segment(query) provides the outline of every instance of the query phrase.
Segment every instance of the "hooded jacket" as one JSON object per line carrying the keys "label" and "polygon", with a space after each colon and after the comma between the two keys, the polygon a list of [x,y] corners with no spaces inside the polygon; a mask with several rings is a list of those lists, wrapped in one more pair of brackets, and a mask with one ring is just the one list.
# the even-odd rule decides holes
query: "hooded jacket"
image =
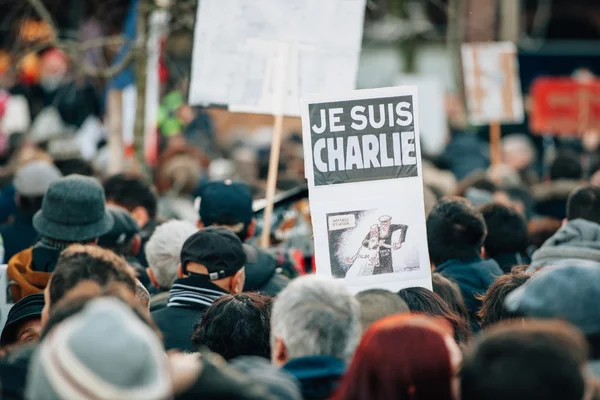
{"label": "hooded jacket", "polygon": [[496,278],[504,274],[495,260],[489,259],[485,260],[478,258],[470,260],[450,260],[437,267],[436,271],[442,275],[456,282],[460,288],[462,294],[470,317],[472,330],[479,331],[478,318],[476,314],[479,310],[481,306],[481,301],[477,299],[477,295],[483,295]]}
{"label": "hooded jacket", "polygon": [[557,233],[545,242],[532,256],[531,265],[527,272],[534,272],[543,267],[551,265],[555,266],[577,262],[600,267],[600,225],[593,222],[581,219],[575,219],[567,222],[564,226],[559,229]]}
{"label": "hooded jacket", "polygon": [[51,276],[51,272],[36,271],[33,267],[33,247],[16,254],[9,262],[7,269],[7,273],[11,286],[12,300],[16,302],[29,295],[42,292],[46,287]]}

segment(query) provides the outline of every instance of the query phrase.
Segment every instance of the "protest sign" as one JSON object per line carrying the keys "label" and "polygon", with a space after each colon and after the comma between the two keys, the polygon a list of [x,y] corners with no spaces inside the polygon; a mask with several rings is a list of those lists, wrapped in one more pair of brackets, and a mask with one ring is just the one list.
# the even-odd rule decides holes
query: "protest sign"
{"label": "protest sign", "polygon": [[[300,116],[298,98],[307,93],[330,93],[354,89],[361,45],[365,0],[329,0],[325,2],[310,0],[203,0],[198,5],[195,33],[190,90],[190,105],[228,105],[231,111],[270,114],[275,114],[274,104],[281,105],[283,114],[287,116]],[[275,75],[283,44],[286,48],[287,66],[282,89]],[[279,90],[283,91],[283,101],[277,101]]]}
{"label": "protest sign", "polygon": [[419,134],[417,87],[396,87],[391,88],[355,91],[337,98],[317,96],[302,99],[302,114],[305,160],[305,171],[309,186],[309,197],[314,236],[317,273],[342,279],[351,290],[356,291],[379,287],[394,290],[412,286],[432,288],[426,236]]}
{"label": "protest sign", "polygon": [[470,43],[462,45],[462,61],[468,112],[470,122],[475,125],[483,125],[491,123],[522,123],[524,116],[523,102],[518,71],[518,63],[516,57],[516,46],[510,42],[499,42],[497,43]]}
{"label": "protest sign", "polygon": [[600,131],[600,80],[581,81],[568,78],[553,78],[546,77],[536,79],[532,85],[531,90],[532,105],[530,116],[530,127],[532,132],[542,135],[550,134],[561,135],[574,135],[588,133],[594,131]]}

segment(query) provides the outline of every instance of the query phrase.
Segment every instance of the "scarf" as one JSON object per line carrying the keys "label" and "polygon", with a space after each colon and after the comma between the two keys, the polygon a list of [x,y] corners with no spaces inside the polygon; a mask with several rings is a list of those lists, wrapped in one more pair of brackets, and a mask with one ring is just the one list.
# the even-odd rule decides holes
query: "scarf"
{"label": "scarf", "polygon": [[210,282],[210,280],[200,275],[192,275],[187,278],[177,279],[171,288],[167,304],[167,307],[198,308],[206,308],[210,306],[219,298],[228,292]]}

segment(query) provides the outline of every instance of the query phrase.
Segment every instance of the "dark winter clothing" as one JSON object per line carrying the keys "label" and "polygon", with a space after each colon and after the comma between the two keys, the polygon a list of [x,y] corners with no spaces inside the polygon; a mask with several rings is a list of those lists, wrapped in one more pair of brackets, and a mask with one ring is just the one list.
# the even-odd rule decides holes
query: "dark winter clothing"
{"label": "dark winter clothing", "polygon": [[301,390],[304,400],[324,400],[330,398],[338,387],[340,381],[346,370],[346,366],[344,362],[336,358],[329,356],[315,356],[311,357],[298,358],[288,361],[282,368],[295,377],[300,382]]}
{"label": "dark winter clothing", "polygon": [[553,265],[588,265],[600,267],[600,225],[583,219],[570,220],[562,227],[533,254],[530,266],[528,272],[533,272],[543,267]]}
{"label": "dark winter clothing", "polygon": [[23,400],[25,389],[29,365],[37,345],[26,345],[17,348],[5,356],[0,359],[0,398],[4,400]]}
{"label": "dark winter clothing", "polygon": [[456,282],[460,288],[470,317],[472,330],[477,331],[479,330],[477,313],[481,306],[481,302],[475,296],[484,294],[497,277],[503,275],[502,271],[495,260],[483,260],[479,258],[470,260],[450,260],[442,264],[436,268],[436,272]]}
{"label": "dark winter clothing", "polygon": [[286,287],[289,282],[288,278],[279,272],[277,262],[271,254],[252,245],[256,253],[257,263],[246,263],[245,269],[246,281],[245,279],[244,291],[256,291],[274,297]]}
{"label": "dark winter clothing", "polygon": [[227,292],[211,282],[207,276],[192,274],[188,278],[177,279],[169,292],[169,299],[166,307],[152,313],[152,317],[164,336],[164,342],[166,350],[177,349],[185,351],[195,351],[190,338],[193,332],[194,326],[201,320],[206,309],[216,300]]}
{"label": "dark winter clothing", "polygon": [[4,260],[7,262],[16,254],[34,245],[38,239],[39,235],[33,226],[32,220],[33,218],[33,214],[27,214],[17,210],[14,220],[9,224],[1,228],[0,229],[0,234],[2,237],[5,251]]}
{"label": "dark winter clothing", "polygon": [[520,265],[529,264],[529,257],[522,255],[518,253],[503,253],[501,254],[497,254],[490,258],[497,262],[500,267],[504,273],[509,273],[515,265]]}
{"label": "dark winter clothing", "polygon": [[532,195],[536,203],[535,212],[542,216],[547,216],[562,220],[566,217],[567,199],[572,191],[581,185],[581,182],[576,180],[559,180],[548,183],[542,183],[535,185],[531,188]]}

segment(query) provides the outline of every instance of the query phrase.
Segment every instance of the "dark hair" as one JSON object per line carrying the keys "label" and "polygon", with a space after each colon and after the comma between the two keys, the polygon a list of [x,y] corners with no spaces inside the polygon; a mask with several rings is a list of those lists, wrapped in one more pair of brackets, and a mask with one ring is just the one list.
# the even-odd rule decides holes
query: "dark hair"
{"label": "dark hair", "polygon": [[465,199],[454,197],[446,197],[439,201],[431,211],[427,219],[427,234],[429,250],[431,260],[437,267],[445,262],[454,259],[466,260],[478,258],[486,235],[486,227],[482,215]]}
{"label": "dark hair", "polygon": [[565,151],[557,156],[550,166],[550,180],[554,181],[557,180],[579,180],[583,178],[584,172],[579,159],[575,153]]}
{"label": "dark hair", "polygon": [[72,245],[62,252],[58,259],[56,266],[49,283],[49,293],[50,307],[54,307],[65,295],[69,291],[81,282],[85,280],[90,280],[95,282],[102,286],[115,282],[122,283],[131,290],[134,295],[136,291],[136,283],[133,270],[124,260],[108,250],[96,246]]}
{"label": "dark hair", "polygon": [[467,324],[469,324],[470,320],[469,314],[464,301],[460,288],[457,283],[445,277],[438,272],[434,272],[432,275],[433,292],[437,294],[454,312],[464,319]]}
{"label": "dark hair", "polygon": [[494,281],[485,294],[476,297],[482,301],[482,305],[477,314],[481,320],[481,327],[486,328],[500,321],[509,320],[519,317],[518,314],[508,311],[504,306],[504,301],[509,293],[526,283],[532,275],[525,272],[527,266],[515,266],[510,273],[499,277]]}
{"label": "dark hair", "polygon": [[500,189],[499,191],[504,193],[513,201],[517,201],[523,203],[525,211],[525,215],[526,219],[530,220],[535,204],[535,202],[533,197],[527,188],[520,186],[510,186]]}
{"label": "dark hair", "polygon": [[106,199],[119,205],[131,211],[138,207],[142,207],[147,211],[150,218],[155,219],[157,211],[157,198],[149,186],[144,182],[142,178],[136,175],[127,174],[119,174],[109,177],[104,183],[104,187]]}
{"label": "dark hair", "polygon": [[587,345],[581,333],[566,323],[555,321],[531,321],[526,324],[504,323],[485,332],[475,345],[465,356],[461,373],[461,400],[506,400],[581,400],[585,393],[585,380],[583,369],[587,359]]}
{"label": "dark hair", "polygon": [[395,315],[376,322],[364,335],[356,351],[348,370],[332,400],[377,400],[400,399],[424,399],[447,400],[453,399],[452,382],[455,372],[455,367],[452,363],[449,349],[446,343],[447,330],[438,326],[439,322],[423,316],[415,316]]}
{"label": "dark hair", "polygon": [[75,287],[68,291],[62,299],[53,307],[48,320],[44,328],[41,337],[42,341],[52,329],[67,319],[81,312],[86,305],[91,301],[100,297],[111,297],[116,298],[129,306],[142,321],[154,330],[158,337],[162,336],[160,332],[148,315],[141,307],[138,300],[130,291],[128,286],[119,282],[114,282],[102,287],[97,282],[86,280],[78,283]]}
{"label": "dark hair", "polygon": [[355,296],[360,305],[360,319],[363,330],[367,329],[376,321],[388,316],[401,313],[409,312],[410,310],[407,304],[396,294],[384,289],[371,289],[359,293]]}
{"label": "dark hair", "polygon": [[567,220],[582,219],[599,224],[600,224],[600,188],[592,185],[586,185],[576,189],[569,195],[567,203]]}
{"label": "dark hair", "polygon": [[407,304],[412,313],[421,313],[433,317],[441,317],[447,320],[452,326],[454,330],[454,337],[457,343],[463,345],[469,342],[471,335],[470,327],[466,321],[449,307],[439,295],[427,289],[419,287],[401,289],[398,294]]}
{"label": "dark hair", "polygon": [[19,195],[18,208],[24,213],[30,214],[34,214],[41,209],[43,200],[43,196],[29,197]]}
{"label": "dark hair", "polygon": [[558,219],[550,217],[533,218],[528,225],[529,237],[530,253],[538,249],[562,227],[562,221]]}
{"label": "dark hair", "polygon": [[487,235],[484,244],[487,256],[493,258],[502,254],[513,254],[517,253],[523,255],[526,253],[528,242],[528,230],[527,223],[524,217],[515,211],[505,206],[498,204],[488,204],[481,207],[480,211],[485,221],[487,231]]}
{"label": "dark hair", "polygon": [[55,166],[61,171],[62,176],[67,176],[75,174],[86,176],[94,176],[94,171],[90,164],[86,161],[82,159],[67,159],[69,160],[54,161]]}
{"label": "dark hair", "polygon": [[257,293],[246,293],[235,295],[224,295],[212,304],[206,311],[201,321],[195,326],[191,339],[198,352],[204,345],[227,360],[240,356],[258,356],[270,359],[270,320],[272,301],[270,297]]}

